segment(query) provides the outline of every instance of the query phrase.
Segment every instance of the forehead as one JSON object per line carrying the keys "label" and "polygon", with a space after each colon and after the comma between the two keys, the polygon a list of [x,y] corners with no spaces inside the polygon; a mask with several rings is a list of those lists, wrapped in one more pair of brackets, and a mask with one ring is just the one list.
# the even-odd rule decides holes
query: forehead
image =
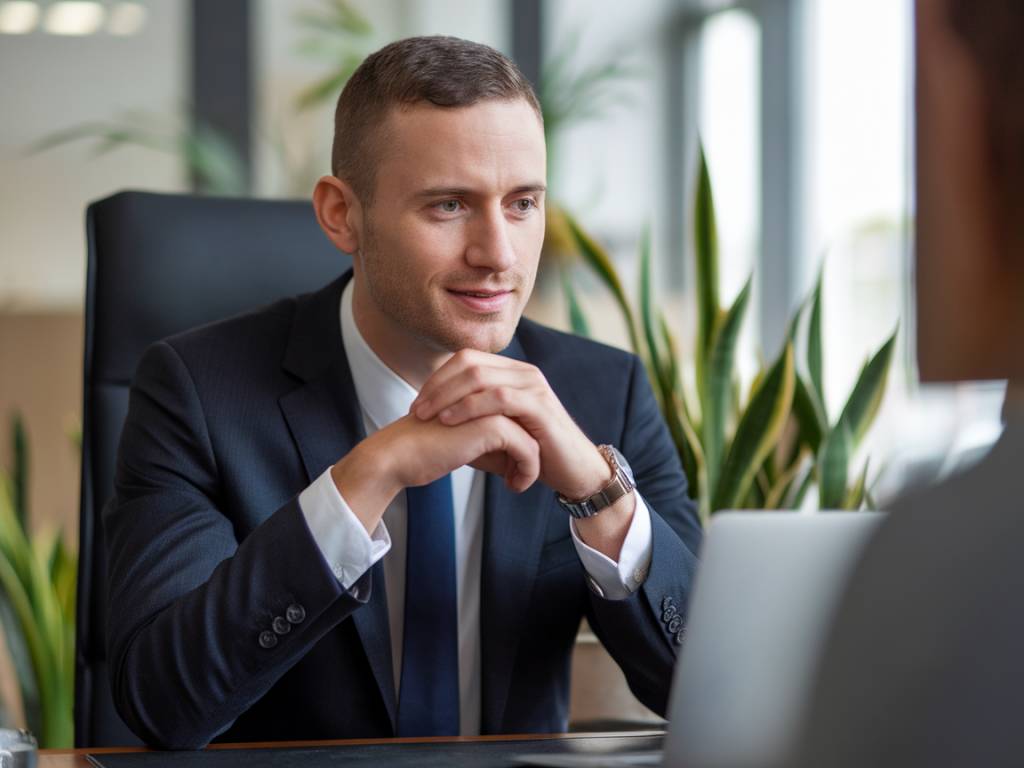
{"label": "forehead", "polygon": [[417,190],[434,187],[464,187],[497,193],[522,185],[543,183],[546,171],[546,153],[542,122],[533,108],[524,99],[483,101],[468,107],[444,108],[421,104],[393,109],[385,122],[382,145],[376,172],[378,194],[403,196],[415,194]]}

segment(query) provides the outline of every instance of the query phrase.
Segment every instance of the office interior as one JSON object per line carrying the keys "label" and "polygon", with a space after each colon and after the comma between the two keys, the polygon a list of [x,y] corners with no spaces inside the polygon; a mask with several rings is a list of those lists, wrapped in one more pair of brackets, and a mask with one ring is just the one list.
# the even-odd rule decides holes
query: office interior
{"label": "office interior", "polygon": [[[748,390],[762,361],[775,358],[794,314],[821,279],[825,407],[834,421],[866,360],[896,331],[895,349],[881,408],[850,466],[864,467],[873,502],[882,507],[901,488],[938,477],[973,460],[999,437],[1004,386],[997,382],[922,386],[914,366],[912,3],[908,0],[635,0],[217,0],[0,0],[0,430],[0,467],[8,472],[15,460],[14,419],[20,416],[27,439],[29,526],[34,530],[60,530],[73,547],[77,537],[86,253],[84,214],[87,204],[122,190],[308,199],[316,179],[329,170],[333,104],[342,82],[329,79],[343,65],[395,39],[420,34],[454,35],[489,44],[513,57],[532,81],[569,110],[549,131],[549,198],[567,210],[608,250],[632,297],[636,292],[641,240],[649,232],[657,298],[678,343],[685,381],[695,330],[692,212],[699,146],[703,147],[715,195],[723,302],[731,302],[752,274],[751,305],[740,339],[739,388]],[[561,275],[570,276],[595,338],[628,348],[629,338],[610,294],[580,260],[554,254],[547,259],[527,315],[561,329],[571,328]],[[658,718],[633,699],[614,664],[584,627],[575,652],[572,722],[656,723]],[[15,677],[0,647],[0,721],[25,725]],[[200,166],[186,150],[202,140],[211,153]],[[799,512],[813,512],[815,494],[806,495]],[[352,24],[337,24],[342,9]]]}

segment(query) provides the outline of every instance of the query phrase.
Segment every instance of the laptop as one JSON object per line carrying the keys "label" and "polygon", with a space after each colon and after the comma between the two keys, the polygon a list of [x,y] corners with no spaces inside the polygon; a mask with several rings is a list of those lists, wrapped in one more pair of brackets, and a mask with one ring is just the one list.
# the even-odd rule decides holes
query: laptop
{"label": "laptop", "polygon": [[830,512],[807,514],[792,512],[745,511],[716,513],[706,533],[689,610],[686,638],[676,665],[669,707],[669,724],[662,752],[590,755],[520,755],[519,764],[555,768],[660,765],[670,768],[760,768],[784,763],[795,746],[822,647],[846,582],[863,549],[884,515],[867,512]]}

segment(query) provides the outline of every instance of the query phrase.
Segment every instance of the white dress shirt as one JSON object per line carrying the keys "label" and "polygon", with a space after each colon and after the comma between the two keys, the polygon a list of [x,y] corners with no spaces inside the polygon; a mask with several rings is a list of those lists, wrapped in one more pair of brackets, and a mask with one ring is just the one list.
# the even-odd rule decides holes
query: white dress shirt
{"label": "white dress shirt", "polygon": [[[336,488],[328,469],[299,495],[299,504],[312,534],[331,569],[345,589],[351,589],[357,580],[382,557],[384,564],[396,698],[400,689],[404,610],[406,557],[406,495],[399,492],[370,536]],[[465,465],[452,472],[453,499],[456,545],[456,568],[459,627],[460,735],[479,735],[481,716],[480,584],[484,511],[484,473]],[[418,392],[382,362],[360,335],[352,311],[353,280],[343,290],[340,306],[340,323],[345,352],[368,436],[406,415]],[[637,492],[635,513],[617,562],[584,544],[570,524],[573,540],[593,590],[607,599],[624,599],[644,582],[651,557],[651,529],[649,511]]]}

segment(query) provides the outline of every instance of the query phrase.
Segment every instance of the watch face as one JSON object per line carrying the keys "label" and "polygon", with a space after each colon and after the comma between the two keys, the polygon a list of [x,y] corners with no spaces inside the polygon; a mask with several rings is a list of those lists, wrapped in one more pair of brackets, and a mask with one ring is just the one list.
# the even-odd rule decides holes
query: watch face
{"label": "watch face", "polygon": [[617,462],[626,475],[629,479],[631,483],[635,484],[635,479],[631,468],[625,458],[617,448],[613,446],[609,446]]}

